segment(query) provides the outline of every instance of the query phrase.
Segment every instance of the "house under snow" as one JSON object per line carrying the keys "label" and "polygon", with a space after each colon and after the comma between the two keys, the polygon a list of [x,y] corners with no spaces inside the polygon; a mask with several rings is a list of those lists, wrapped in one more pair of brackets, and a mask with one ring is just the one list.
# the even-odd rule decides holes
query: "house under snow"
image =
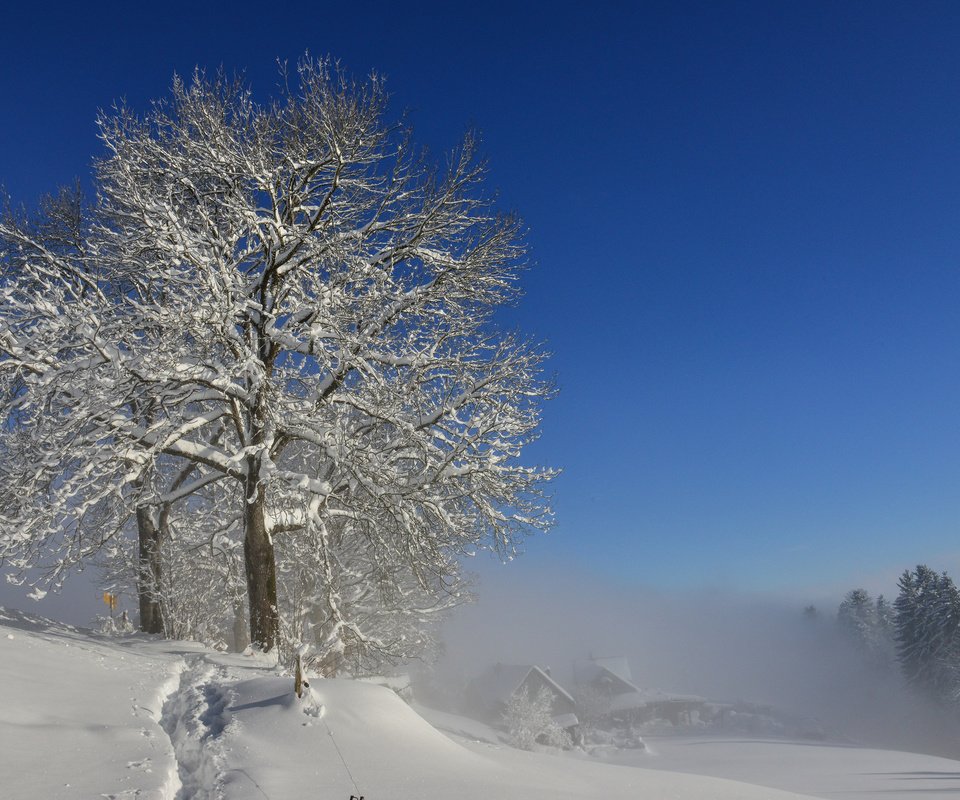
{"label": "house under snow", "polygon": [[624,723],[639,723],[657,719],[667,720],[674,725],[687,725],[698,722],[706,701],[700,696],[676,694],[655,689],[640,689],[633,682],[628,661],[625,657],[589,658],[574,664],[574,675],[577,686],[581,688],[588,687],[604,697],[608,705],[607,713],[614,721]]}
{"label": "house under snow", "polygon": [[536,665],[508,665],[499,663],[490,667],[468,685],[466,692],[466,700],[469,712],[477,718],[494,723],[499,722],[511,698],[525,693],[533,697],[545,686],[552,696],[551,710],[554,721],[562,728],[574,734],[579,723],[576,713],[576,703],[572,695],[551,677],[549,668],[542,668]]}

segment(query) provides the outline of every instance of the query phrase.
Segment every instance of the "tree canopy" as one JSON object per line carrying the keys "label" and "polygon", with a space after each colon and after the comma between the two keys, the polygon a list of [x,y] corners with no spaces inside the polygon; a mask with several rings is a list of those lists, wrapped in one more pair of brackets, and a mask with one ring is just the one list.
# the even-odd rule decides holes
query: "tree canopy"
{"label": "tree canopy", "polygon": [[142,117],[122,106],[98,120],[107,154],[95,164],[96,200],[89,209],[64,201],[40,221],[9,217],[0,227],[4,278],[0,294],[0,367],[4,422],[0,438],[0,557],[18,569],[43,564],[52,580],[91,555],[123,550],[131,519],[140,522],[140,576],[158,596],[164,592],[149,548],[168,548],[171,512],[185,531],[194,517],[241,545],[252,640],[267,650],[277,644],[293,584],[278,595],[278,559],[307,595],[331,654],[390,647],[364,620],[392,611],[394,617],[429,613],[459,593],[459,559],[481,547],[510,555],[526,532],[548,528],[552,518],[543,490],[556,472],[522,464],[519,456],[538,433],[542,402],[553,390],[541,374],[545,355],[540,344],[494,325],[496,308],[518,297],[518,276],[527,263],[522,225],[514,215],[500,213],[484,190],[485,168],[469,135],[438,169],[414,147],[408,126],[388,121],[382,80],[352,81],[327,62],[303,58],[277,101],[259,105],[241,83],[198,72]]}

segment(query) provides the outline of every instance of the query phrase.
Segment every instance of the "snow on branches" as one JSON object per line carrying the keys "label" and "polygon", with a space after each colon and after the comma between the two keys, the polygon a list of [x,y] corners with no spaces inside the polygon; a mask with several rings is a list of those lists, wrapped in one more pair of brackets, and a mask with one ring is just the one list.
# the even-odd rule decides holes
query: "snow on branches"
{"label": "snow on branches", "polygon": [[[483,191],[485,171],[469,136],[439,170],[418,156],[406,127],[386,121],[382,81],[352,82],[325,62],[305,58],[279,101],[259,106],[242,85],[197,73],[141,118],[125,107],[99,119],[107,155],[96,164],[97,207],[76,217],[75,236],[64,244],[47,228],[11,220],[0,226],[5,277],[0,296],[0,364],[5,418],[0,454],[4,483],[1,554],[11,565],[29,567],[47,550],[59,571],[101,549],[141,505],[156,509],[177,504],[187,518],[192,494],[225,482],[242,547],[253,642],[267,649],[277,644],[281,629],[278,578],[299,572],[332,652],[350,647],[392,653],[399,638],[362,629],[372,606],[425,617],[458,595],[458,559],[484,546],[509,556],[524,533],[549,527],[552,517],[543,492],[555,471],[521,464],[522,450],[537,436],[541,405],[553,389],[542,377],[544,350],[533,341],[497,330],[491,318],[497,307],[516,298],[525,256],[520,221],[497,212]],[[382,586],[375,604],[357,601]]]}

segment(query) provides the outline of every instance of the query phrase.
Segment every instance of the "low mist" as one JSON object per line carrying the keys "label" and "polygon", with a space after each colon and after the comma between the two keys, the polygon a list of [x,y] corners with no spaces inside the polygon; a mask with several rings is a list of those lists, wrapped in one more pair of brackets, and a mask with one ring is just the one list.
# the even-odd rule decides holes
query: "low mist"
{"label": "low mist", "polygon": [[553,677],[574,692],[572,662],[590,657],[627,656],[636,687],[699,695],[712,702],[761,704],[814,721],[828,738],[958,757],[958,727],[947,713],[909,691],[894,664],[883,667],[871,662],[836,628],[837,599],[818,606],[816,615],[803,612],[810,598],[785,599],[765,595],[716,590],[656,590],[612,584],[586,574],[554,571],[530,575],[508,569],[485,575],[477,589],[477,603],[459,610],[444,629],[445,652],[433,671],[439,697],[452,706],[465,685],[492,663],[535,664],[550,668]]}

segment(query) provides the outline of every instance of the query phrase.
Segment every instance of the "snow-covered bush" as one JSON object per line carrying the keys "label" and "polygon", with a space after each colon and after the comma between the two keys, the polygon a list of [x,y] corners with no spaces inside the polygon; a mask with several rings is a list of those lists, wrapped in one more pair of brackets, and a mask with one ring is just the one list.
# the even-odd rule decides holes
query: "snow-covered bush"
{"label": "snow-covered bush", "polygon": [[111,636],[133,633],[134,628],[125,612],[121,617],[115,617],[108,615],[96,615],[94,622],[94,629],[102,635]]}
{"label": "snow-covered bush", "polygon": [[590,738],[592,734],[602,732],[610,727],[611,695],[607,692],[602,691],[591,686],[582,686],[577,693],[577,713],[585,738]]}
{"label": "snow-covered bush", "polygon": [[572,743],[570,737],[565,730],[560,727],[552,717],[552,695],[546,687],[541,687],[535,695],[528,691],[515,693],[508,703],[503,716],[510,744],[520,749],[533,750],[536,744],[541,744],[556,747],[570,747]]}

